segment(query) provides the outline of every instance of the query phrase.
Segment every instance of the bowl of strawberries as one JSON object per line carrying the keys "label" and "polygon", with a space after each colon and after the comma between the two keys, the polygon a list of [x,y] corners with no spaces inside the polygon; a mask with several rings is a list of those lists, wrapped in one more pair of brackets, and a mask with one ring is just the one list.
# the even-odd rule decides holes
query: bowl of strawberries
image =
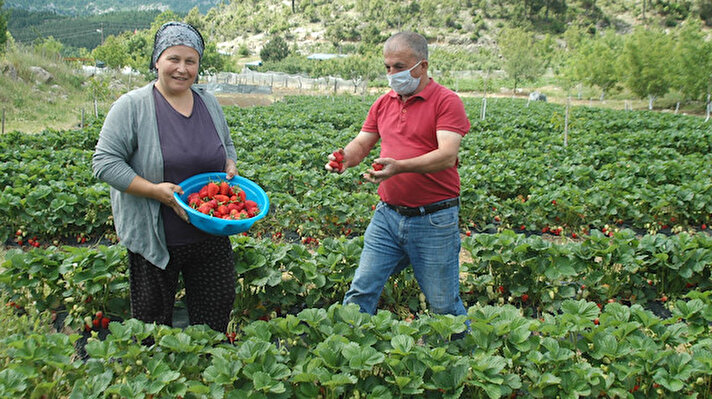
{"label": "bowl of strawberries", "polygon": [[226,180],[226,174],[221,172],[199,174],[191,177],[178,184],[183,188],[183,195],[174,194],[178,203],[186,212],[191,224],[203,231],[214,235],[227,236],[245,232],[250,229],[255,222],[265,217],[269,210],[269,200],[264,190],[258,185],[249,179],[239,176],[235,176],[230,180]]}

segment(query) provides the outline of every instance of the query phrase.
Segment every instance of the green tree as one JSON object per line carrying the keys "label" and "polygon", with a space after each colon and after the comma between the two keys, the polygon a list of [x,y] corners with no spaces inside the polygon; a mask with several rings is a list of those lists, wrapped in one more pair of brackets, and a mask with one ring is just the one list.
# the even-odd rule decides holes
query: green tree
{"label": "green tree", "polygon": [[536,40],[532,34],[520,28],[507,28],[502,30],[498,38],[499,49],[504,60],[503,64],[503,68],[506,73],[514,82],[513,90],[515,91],[520,83],[534,81],[542,76],[545,69],[546,61],[541,55],[542,51],[541,46],[537,44]]}
{"label": "green tree", "polygon": [[[3,53],[5,49],[5,44],[7,40],[7,17],[5,12],[0,12],[0,53]],[[4,9],[3,8],[4,1],[0,0],[0,10]]]}
{"label": "green tree", "polygon": [[289,48],[287,42],[280,36],[275,36],[267,42],[263,47],[260,52],[260,56],[263,61],[277,61],[281,60],[285,58],[289,55]]}
{"label": "green tree", "polygon": [[681,29],[676,32],[675,45],[673,52],[673,58],[675,62],[673,66],[676,70],[673,76],[672,83],[674,87],[680,90],[683,101],[703,99],[710,89],[712,74],[712,42],[706,41],[701,24],[698,20],[687,20]]}
{"label": "green tree", "polygon": [[151,25],[151,30],[154,34],[164,23],[172,21],[179,21],[180,17],[174,12],[169,10],[163,12],[156,17]]}
{"label": "green tree", "polygon": [[583,68],[583,83],[588,85],[598,87],[601,91],[601,100],[603,100],[608,93],[614,90],[619,82],[619,77],[618,64],[616,61],[621,52],[622,43],[617,34],[612,31],[608,31],[604,36],[589,40],[580,47],[578,60],[580,68]]}
{"label": "green tree", "polygon": [[378,77],[380,72],[382,73],[380,66],[381,62],[380,58],[370,57],[365,57],[358,55],[354,56],[349,56],[339,60],[339,64],[340,74],[342,78],[351,80],[354,86],[354,94],[357,91],[358,87],[361,83],[370,81]]}
{"label": "green tree", "polygon": [[56,40],[52,35],[43,39],[39,39],[35,41],[34,47],[35,51],[42,53],[48,56],[59,56],[64,46],[60,41]]}
{"label": "green tree", "polygon": [[212,42],[206,43],[206,45],[201,60],[200,66],[202,71],[212,74],[219,72],[232,70],[228,57],[219,53],[218,53],[216,44]]}
{"label": "green tree", "polygon": [[106,66],[113,68],[120,68],[128,64],[129,61],[128,52],[126,41],[118,37],[111,35],[105,39],[104,43],[93,50],[92,54],[95,59],[105,62]]}
{"label": "green tree", "polygon": [[184,22],[190,24],[202,33],[203,28],[204,30],[205,24],[203,18],[199,11],[198,7],[193,7],[184,18]]}
{"label": "green tree", "polygon": [[673,71],[671,65],[672,44],[668,36],[660,30],[639,27],[633,33],[626,38],[620,60],[623,82],[628,89],[640,98],[649,98],[649,109],[652,109],[655,99],[666,94],[670,90]]}

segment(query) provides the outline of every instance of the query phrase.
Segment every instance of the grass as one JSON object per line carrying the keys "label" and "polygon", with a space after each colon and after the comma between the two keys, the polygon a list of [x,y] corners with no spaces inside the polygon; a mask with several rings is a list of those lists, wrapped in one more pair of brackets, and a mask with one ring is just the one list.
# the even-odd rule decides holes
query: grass
{"label": "grass", "polygon": [[[72,65],[63,61],[57,56],[47,56],[17,44],[9,47],[6,53],[0,55],[0,69],[11,69],[15,71],[17,78],[13,79],[6,73],[0,81],[0,112],[4,113],[4,132],[19,131],[25,133],[37,133],[47,129],[56,129],[61,130],[75,128],[82,122],[82,111],[86,118],[95,112],[95,98],[97,112],[104,113],[115,99],[128,89],[145,83],[144,78],[135,78],[129,83],[128,78],[117,73],[89,77],[77,72],[81,65]],[[41,67],[52,75],[52,79],[46,83],[36,83],[36,76],[32,69],[35,65]]]}

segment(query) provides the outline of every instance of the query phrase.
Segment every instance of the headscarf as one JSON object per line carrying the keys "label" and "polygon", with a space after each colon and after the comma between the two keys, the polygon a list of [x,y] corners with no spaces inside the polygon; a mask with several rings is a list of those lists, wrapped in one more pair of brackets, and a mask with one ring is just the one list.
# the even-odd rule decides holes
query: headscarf
{"label": "headscarf", "polygon": [[155,35],[153,51],[151,60],[150,69],[156,71],[156,63],[161,54],[168,48],[174,46],[181,45],[190,47],[196,50],[201,58],[204,50],[204,42],[200,33],[192,26],[182,22],[172,21],[164,24],[158,29]]}

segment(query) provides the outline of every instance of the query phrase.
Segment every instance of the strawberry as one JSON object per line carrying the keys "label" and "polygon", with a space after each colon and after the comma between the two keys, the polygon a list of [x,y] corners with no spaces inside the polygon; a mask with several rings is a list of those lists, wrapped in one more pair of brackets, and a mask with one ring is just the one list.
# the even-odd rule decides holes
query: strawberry
{"label": "strawberry", "polygon": [[99,319],[93,319],[92,322],[93,327],[97,329],[100,327],[101,320]]}
{"label": "strawberry", "polygon": [[376,171],[381,171],[384,167],[384,165],[379,163],[373,162],[371,166]]}
{"label": "strawberry", "polygon": [[241,190],[238,193],[237,191],[237,195],[240,202],[245,202],[246,198],[246,194],[245,191]]}
{"label": "strawberry", "polygon": [[340,164],[343,163],[344,158],[344,154],[343,150],[336,150],[338,151],[334,151],[332,154],[336,162]]}
{"label": "strawberry", "polygon": [[229,211],[227,206],[223,205],[219,205],[216,210],[218,214],[219,213],[223,215],[228,214],[229,214],[230,211]]}
{"label": "strawberry", "polygon": [[189,205],[194,208],[198,207],[201,202],[202,204],[202,200],[200,198],[199,193],[192,193],[187,197]]}
{"label": "strawberry", "polygon": [[95,315],[95,318],[98,319],[102,319],[103,317],[103,312],[101,311],[97,311]]}
{"label": "strawberry", "polygon": [[599,322],[599,318],[595,318],[593,322],[594,322],[595,325],[599,325],[600,321]]}
{"label": "strawberry", "polygon": [[109,323],[110,323],[110,319],[106,317],[102,317],[101,320],[101,325],[102,329],[108,329]]}
{"label": "strawberry", "polygon": [[219,194],[215,195],[214,199],[218,201],[218,203],[226,203],[230,201],[230,198],[227,196],[222,194]]}
{"label": "strawberry", "polygon": [[200,198],[207,198],[208,196],[208,191],[207,184],[200,189],[198,193]]}
{"label": "strawberry", "polygon": [[230,191],[232,191],[230,186],[227,182],[223,181],[222,181],[219,186],[219,193],[222,195],[229,196]]}
{"label": "strawberry", "polygon": [[210,213],[213,209],[208,202],[204,203],[198,208],[198,211],[204,214],[210,214]]}
{"label": "strawberry", "polygon": [[526,294],[522,294],[521,297],[522,302],[527,302],[529,298],[529,295],[525,293]]}
{"label": "strawberry", "polygon": [[329,161],[329,164],[328,164],[331,168],[335,170],[340,171],[342,170],[343,164],[340,163],[336,161]]}
{"label": "strawberry", "polygon": [[213,198],[219,193],[220,189],[220,188],[216,183],[212,182],[209,182],[207,186],[208,196],[209,198]]}

